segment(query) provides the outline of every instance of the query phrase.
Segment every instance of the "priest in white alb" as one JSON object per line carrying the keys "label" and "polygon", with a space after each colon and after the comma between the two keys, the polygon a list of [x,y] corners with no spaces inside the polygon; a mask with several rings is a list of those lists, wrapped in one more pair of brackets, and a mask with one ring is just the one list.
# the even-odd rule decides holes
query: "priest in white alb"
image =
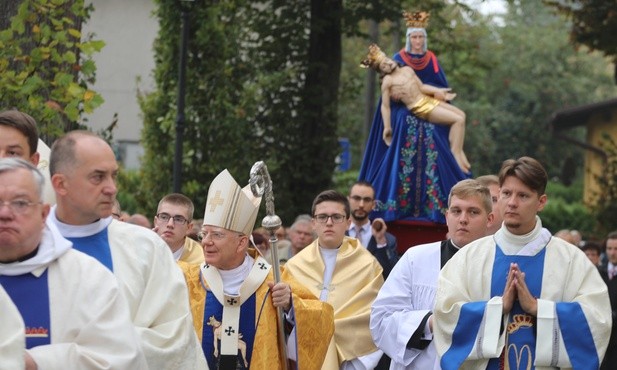
{"label": "priest in white alb", "polygon": [[[62,237],[54,225],[45,222],[50,206],[42,201],[44,179],[42,174],[31,164],[20,159],[0,159],[0,283],[18,309],[25,325],[26,351],[16,351],[24,359],[26,369],[148,369],[136,331],[130,321],[128,306],[112,273],[96,260],[73,249],[71,243]],[[18,322],[0,328],[1,336]],[[0,369],[11,360],[1,356]]]}
{"label": "priest in white alb", "polygon": [[499,174],[500,189],[499,206],[503,216],[503,225],[495,234],[475,241],[457,253],[444,267],[440,273],[436,298],[434,339],[442,368],[447,370],[464,369],[598,369],[605,353],[610,335],[612,318],[607,288],[595,267],[579,248],[551,235],[543,226],[537,214],[543,209],[547,201],[545,190],[548,176],[541,164],[532,157],[505,160]]}
{"label": "priest in white alb", "polygon": [[149,229],[116,220],[111,215],[117,191],[116,180],[119,169],[113,150],[105,140],[90,132],[77,130],[70,132],[53,142],[50,160],[50,173],[56,196],[57,205],[51,209],[48,222],[52,222],[64,237],[72,242],[74,248],[95,258],[112,271],[129,306],[129,315],[136,330],[149,367],[153,369],[173,369],[202,370],[207,368],[205,358],[200,350],[197,338],[193,331],[186,287],[182,276],[165,241]]}

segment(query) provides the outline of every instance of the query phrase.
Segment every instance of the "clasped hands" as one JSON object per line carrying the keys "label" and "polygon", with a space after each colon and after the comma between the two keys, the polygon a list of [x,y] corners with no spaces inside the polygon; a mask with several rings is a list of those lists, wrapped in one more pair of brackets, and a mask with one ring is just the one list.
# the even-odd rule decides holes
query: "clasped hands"
{"label": "clasped hands", "polygon": [[518,300],[523,310],[535,318],[537,315],[537,299],[532,295],[527,286],[525,280],[525,273],[520,270],[518,264],[514,263],[511,263],[508,273],[504,292],[502,297],[503,305],[503,313],[506,314],[510,312],[515,301]]}

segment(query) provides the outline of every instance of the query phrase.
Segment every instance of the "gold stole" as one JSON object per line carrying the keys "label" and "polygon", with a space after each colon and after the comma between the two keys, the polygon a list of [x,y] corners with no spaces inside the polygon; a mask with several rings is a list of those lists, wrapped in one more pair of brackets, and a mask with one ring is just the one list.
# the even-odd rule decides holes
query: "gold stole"
{"label": "gold stole", "polygon": [[[330,286],[327,301],[334,309],[334,316],[335,332],[322,369],[338,369],[341,363],[373,352],[377,349],[374,344],[369,330],[370,307],[383,283],[382,268],[373,256],[360,245],[356,238],[345,237],[336,258],[336,265]],[[318,247],[317,240],[286,262],[285,269],[290,273],[314,295],[319,297],[323,286],[323,277],[325,266]]]}

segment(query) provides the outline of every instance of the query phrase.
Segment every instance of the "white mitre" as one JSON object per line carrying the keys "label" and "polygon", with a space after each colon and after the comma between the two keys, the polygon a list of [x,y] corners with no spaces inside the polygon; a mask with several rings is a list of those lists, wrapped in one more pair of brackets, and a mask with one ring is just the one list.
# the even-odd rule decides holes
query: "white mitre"
{"label": "white mitre", "polygon": [[209,188],[205,210],[203,224],[219,227],[248,235],[252,233],[260,206],[261,197],[254,197],[249,185],[243,188],[240,187],[228,171],[225,169],[213,180]]}
{"label": "white mitre", "polygon": [[49,163],[51,150],[50,149],[45,142],[40,139],[39,138],[37,146],[37,151],[39,154],[39,162],[37,167],[44,177],[45,181],[43,192],[43,201],[52,205],[56,204],[55,194],[50,178],[50,174]]}

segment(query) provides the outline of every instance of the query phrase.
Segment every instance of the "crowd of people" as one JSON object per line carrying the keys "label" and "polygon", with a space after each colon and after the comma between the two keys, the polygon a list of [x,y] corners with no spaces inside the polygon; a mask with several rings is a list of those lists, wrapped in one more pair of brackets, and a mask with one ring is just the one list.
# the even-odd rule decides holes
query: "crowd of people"
{"label": "crowd of people", "polygon": [[[462,176],[446,193],[443,217],[448,230],[447,239],[409,248],[402,254],[379,211],[378,191],[372,182],[359,179],[345,194],[329,189],[316,194],[308,214],[299,215],[289,228],[281,227],[274,234],[255,225],[262,199],[243,187],[224,169],[211,181],[202,218],[196,219],[193,201],[183,194],[171,193],[159,200],[156,215],[125,215],[116,199],[119,166],[108,142],[88,131],[70,131],[52,144],[45,168],[37,169],[41,158],[36,121],[26,113],[8,109],[0,115],[0,369],[327,369],[546,369],[551,368],[614,369],[617,353],[614,326],[617,301],[617,232],[609,234],[604,244],[563,240],[574,232],[553,235],[543,226],[539,213],[547,203],[547,173],[538,161],[528,156],[504,161],[498,174],[473,179]],[[457,130],[448,148],[451,162],[466,174],[469,170]],[[369,64],[397,68],[390,59],[377,52]],[[409,47],[426,37],[426,33],[413,27],[408,32]],[[403,50],[398,55],[412,65],[420,55]],[[391,145],[391,124],[386,121],[382,139]],[[431,65],[438,67],[437,61],[428,53]],[[446,89],[426,89],[438,95]],[[274,247],[279,260],[271,259]]]}

